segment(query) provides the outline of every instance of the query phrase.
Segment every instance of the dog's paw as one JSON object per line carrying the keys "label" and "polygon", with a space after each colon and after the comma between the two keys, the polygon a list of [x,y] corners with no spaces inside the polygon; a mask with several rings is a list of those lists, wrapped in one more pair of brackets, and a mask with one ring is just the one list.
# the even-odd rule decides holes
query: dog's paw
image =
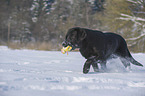
{"label": "dog's paw", "polygon": [[89,69],[84,69],[83,72],[85,74],[87,74],[89,71]]}

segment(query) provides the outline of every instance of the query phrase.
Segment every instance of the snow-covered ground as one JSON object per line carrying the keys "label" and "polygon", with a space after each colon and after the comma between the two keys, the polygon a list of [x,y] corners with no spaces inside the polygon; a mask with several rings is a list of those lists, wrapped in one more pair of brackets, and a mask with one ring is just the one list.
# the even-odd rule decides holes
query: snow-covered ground
{"label": "snow-covered ground", "polygon": [[[92,68],[89,74],[83,74],[82,72],[83,64],[85,63],[85,59],[83,58],[79,52],[69,52],[69,55],[63,54],[57,51],[47,51],[25,50],[11,50],[4,46],[0,46],[0,96],[145,96],[145,67],[140,67],[133,65],[132,66],[132,71],[129,72],[125,70],[124,66],[122,64],[119,59],[112,60],[108,61],[107,65],[108,69],[108,72],[104,73],[94,73]],[[137,53],[139,54],[132,54],[134,58],[145,66],[145,54],[141,53]]]}

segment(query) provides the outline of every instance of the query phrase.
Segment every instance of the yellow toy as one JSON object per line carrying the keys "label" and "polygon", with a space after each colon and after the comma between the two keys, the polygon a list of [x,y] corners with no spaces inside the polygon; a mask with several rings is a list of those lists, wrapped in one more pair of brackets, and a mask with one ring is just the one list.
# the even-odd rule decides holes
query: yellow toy
{"label": "yellow toy", "polygon": [[64,55],[66,52],[68,56],[68,51],[69,51],[73,48],[70,46],[66,46],[68,47],[63,47],[61,50],[61,51]]}

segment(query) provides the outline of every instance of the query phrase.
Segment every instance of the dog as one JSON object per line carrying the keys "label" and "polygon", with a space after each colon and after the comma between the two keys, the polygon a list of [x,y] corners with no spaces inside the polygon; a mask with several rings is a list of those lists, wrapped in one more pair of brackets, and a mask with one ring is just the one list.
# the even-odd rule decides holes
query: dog
{"label": "dog", "polygon": [[91,64],[95,72],[99,72],[98,64],[99,62],[101,66],[101,70],[106,70],[106,64],[107,60],[114,58],[119,57],[121,61],[125,67],[126,68],[130,68],[130,63],[134,64],[135,65],[142,66],[143,68],[143,65],[134,59],[131,55],[128,49],[126,42],[123,37],[117,34],[109,32],[105,33],[101,32],[103,31],[87,29],[85,28],[76,27],[69,29],[66,35],[66,37],[64,41],[62,42],[62,46],[64,47],[71,46],[72,48],[72,50],[74,50],[78,47],[81,54],[81,55],[87,59],[84,65],[83,69],[83,73],[86,74],[89,72]]}

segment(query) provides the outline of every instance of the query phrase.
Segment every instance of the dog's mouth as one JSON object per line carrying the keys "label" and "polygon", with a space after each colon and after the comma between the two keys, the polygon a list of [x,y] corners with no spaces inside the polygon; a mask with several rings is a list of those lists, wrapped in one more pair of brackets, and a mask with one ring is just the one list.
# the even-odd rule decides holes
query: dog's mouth
{"label": "dog's mouth", "polygon": [[79,50],[78,48],[79,48],[78,44],[73,44],[69,42],[65,41],[63,41],[62,44],[63,48],[61,49],[61,53],[65,54],[66,52],[68,55],[68,52],[76,49]]}
{"label": "dog's mouth", "polygon": [[71,51],[72,47],[70,46],[66,46],[68,47],[63,47],[61,50],[61,51],[63,54],[67,53],[68,55],[68,51]]}
{"label": "dog's mouth", "polygon": [[67,47],[69,46],[72,47],[70,51],[74,50],[79,46],[77,44],[73,44],[69,42],[65,41],[63,41],[62,44],[62,46],[66,48]]}

